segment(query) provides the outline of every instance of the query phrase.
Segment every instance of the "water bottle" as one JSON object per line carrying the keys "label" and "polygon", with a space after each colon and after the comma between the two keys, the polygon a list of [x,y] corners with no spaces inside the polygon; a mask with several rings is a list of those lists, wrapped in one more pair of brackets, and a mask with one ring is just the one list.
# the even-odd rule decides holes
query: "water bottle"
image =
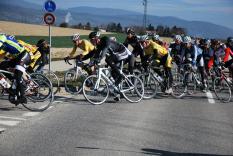
{"label": "water bottle", "polygon": [[156,73],[154,73],[154,76],[159,82],[163,82],[163,78]]}

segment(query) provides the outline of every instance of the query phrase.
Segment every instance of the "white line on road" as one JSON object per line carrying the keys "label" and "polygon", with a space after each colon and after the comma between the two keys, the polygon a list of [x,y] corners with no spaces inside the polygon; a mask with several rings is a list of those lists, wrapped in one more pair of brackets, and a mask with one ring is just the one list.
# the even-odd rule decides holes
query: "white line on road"
{"label": "white line on road", "polygon": [[4,119],[8,119],[19,120],[25,120],[27,119],[15,117],[4,116],[0,116],[0,118]]}
{"label": "white line on road", "polygon": [[215,104],[215,101],[211,92],[209,91],[206,92],[206,93],[208,100],[209,103],[214,104]]}
{"label": "white line on road", "polygon": [[30,117],[38,115],[40,112],[26,112],[28,113],[24,113],[23,116]]}
{"label": "white line on road", "polygon": [[10,121],[0,120],[0,125],[13,126],[15,126],[21,122],[19,121]]}

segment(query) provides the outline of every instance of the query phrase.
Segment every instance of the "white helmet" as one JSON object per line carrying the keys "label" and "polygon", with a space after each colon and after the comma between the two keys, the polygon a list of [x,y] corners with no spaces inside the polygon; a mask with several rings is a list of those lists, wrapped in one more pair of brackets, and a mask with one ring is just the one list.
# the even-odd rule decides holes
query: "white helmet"
{"label": "white helmet", "polygon": [[148,35],[145,35],[141,36],[137,36],[138,40],[141,42],[148,40]]}
{"label": "white helmet", "polygon": [[191,43],[192,41],[191,37],[190,36],[186,36],[183,38],[183,42],[186,43]]}
{"label": "white helmet", "polygon": [[73,35],[72,38],[73,41],[76,41],[80,39],[80,35],[77,33]]}
{"label": "white helmet", "polygon": [[174,37],[174,41],[175,40],[182,42],[182,38],[181,35],[175,35]]}
{"label": "white helmet", "polygon": [[153,35],[152,39],[159,41],[160,41],[160,36],[158,35]]}

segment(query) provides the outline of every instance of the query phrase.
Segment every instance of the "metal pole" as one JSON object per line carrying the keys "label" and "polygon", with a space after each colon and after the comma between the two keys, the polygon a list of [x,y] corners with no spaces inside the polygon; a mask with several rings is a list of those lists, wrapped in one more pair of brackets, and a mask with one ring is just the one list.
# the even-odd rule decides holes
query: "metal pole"
{"label": "metal pole", "polygon": [[49,73],[51,70],[51,25],[49,23],[49,47],[50,45],[49,54]]}
{"label": "metal pole", "polygon": [[146,30],[147,22],[147,9],[148,1],[147,0],[143,0],[144,11],[143,22],[143,26]]}

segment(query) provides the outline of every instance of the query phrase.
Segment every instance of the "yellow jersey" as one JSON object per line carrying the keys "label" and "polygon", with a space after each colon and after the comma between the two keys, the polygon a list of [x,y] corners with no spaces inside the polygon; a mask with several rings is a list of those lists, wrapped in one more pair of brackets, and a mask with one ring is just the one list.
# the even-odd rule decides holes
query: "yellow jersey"
{"label": "yellow jersey", "polygon": [[87,55],[87,54],[95,49],[95,47],[92,43],[87,40],[82,40],[81,44],[78,46],[75,45],[73,48],[72,52],[70,53],[70,57],[73,57],[78,47],[79,48],[82,50],[82,55]]}
{"label": "yellow jersey", "polygon": [[35,66],[38,59],[39,61],[40,56],[41,58],[41,53],[36,49],[39,49],[35,46],[27,43],[21,40],[18,40],[18,43],[21,44],[30,55],[31,56],[31,60],[32,60],[29,66],[31,66],[33,69]]}
{"label": "yellow jersey", "polygon": [[163,47],[160,45],[156,43],[151,40],[149,42],[149,46],[148,47],[144,49],[145,55],[153,55],[155,50],[157,50],[158,54],[159,59],[160,58],[166,55],[167,53],[168,55],[168,50],[164,47]]}

